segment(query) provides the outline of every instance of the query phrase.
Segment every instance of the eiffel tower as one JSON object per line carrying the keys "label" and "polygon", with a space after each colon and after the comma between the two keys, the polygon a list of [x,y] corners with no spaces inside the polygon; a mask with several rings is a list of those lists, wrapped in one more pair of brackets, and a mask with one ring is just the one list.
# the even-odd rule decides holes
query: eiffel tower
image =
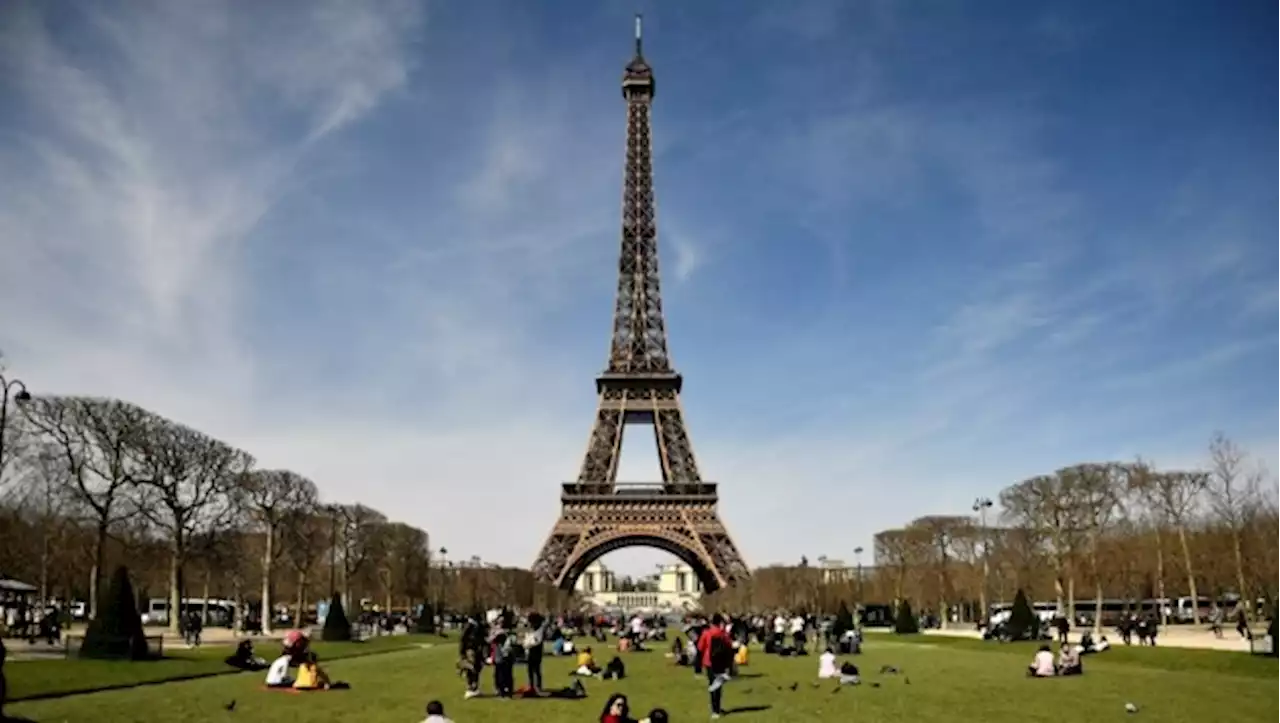
{"label": "eiffel tower", "polygon": [[[685,424],[680,401],[682,378],[671,365],[660,293],[651,155],[650,116],[656,86],[653,72],[642,53],[641,18],[636,16],[635,54],[623,73],[622,92],[628,110],[621,248],[611,347],[607,368],[596,380],[598,409],[578,478],[561,486],[562,510],[532,569],[536,578],[569,591],[588,564],[610,551],[631,546],[655,547],[670,552],[691,566],[705,591],[711,592],[748,575],[748,571],[719,514],[716,484],[702,481]],[[658,449],[663,481],[649,484],[616,481],[624,427],[628,424],[652,425]]]}

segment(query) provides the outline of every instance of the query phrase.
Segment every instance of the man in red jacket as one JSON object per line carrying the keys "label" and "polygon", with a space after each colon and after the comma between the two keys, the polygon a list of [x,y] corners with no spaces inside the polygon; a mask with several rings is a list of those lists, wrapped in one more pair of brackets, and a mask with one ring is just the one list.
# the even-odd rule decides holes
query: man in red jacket
{"label": "man in red jacket", "polygon": [[710,703],[713,720],[723,715],[722,704],[722,690],[733,656],[732,642],[725,628],[723,617],[717,613],[711,618],[711,623],[701,634],[697,643],[697,649],[709,683]]}

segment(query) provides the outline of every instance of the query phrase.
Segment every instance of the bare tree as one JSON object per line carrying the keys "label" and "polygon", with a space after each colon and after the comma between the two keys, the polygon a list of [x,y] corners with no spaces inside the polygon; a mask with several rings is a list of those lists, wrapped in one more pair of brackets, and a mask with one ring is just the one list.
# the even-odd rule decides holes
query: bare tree
{"label": "bare tree", "polygon": [[367,568],[368,563],[376,554],[381,543],[382,526],[386,524],[386,517],[379,512],[360,504],[335,506],[337,529],[337,543],[340,554],[343,574],[342,588],[344,606],[350,614],[352,610],[351,592],[355,578]]}
{"label": "bare tree", "polygon": [[314,502],[309,506],[298,506],[287,511],[280,527],[281,535],[285,542],[285,557],[296,577],[296,602],[294,626],[301,627],[305,618],[307,595],[312,574],[323,554],[335,544],[331,537],[334,526],[330,517],[324,513],[318,503]]}
{"label": "bare tree", "polygon": [[269,633],[272,616],[273,571],[275,562],[279,555],[278,539],[282,525],[296,509],[309,510],[317,503],[318,493],[314,483],[301,475],[288,470],[254,470],[245,475],[242,481],[247,511],[263,536],[261,617],[264,635]]}
{"label": "bare tree", "polygon": [[137,448],[148,413],[139,407],[114,399],[78,397],[36,397],[25,408],[28,420],[47,442],[56,447],[67,472],[68,491],[95,531],[91,555],[93,560],[89,576],[89,615],[96,614],[106,546],[113,527],[128,513],[129,492],[139,480],[140,469],[136,459]]}
{"label": "bare tree", "polygon": [[937,613],[940,623],[945,627],[949,620],[949,609],[953,591],[953,582],[951,574],[951,564],[956,537],[965,535],[973,526],[973,521],[966,516],[948,515],[933,515],[915,519],[908,525],[909,529],[917,530],[921,540],[927,540],[925,550],[929,564],[934,568],[937,582]]}
{"label": "bare tree", "polygon": [[1074,549],[1074,536],[1080,528],[1078,517],[1079,510],[1068,497],[1057,475],[1044,475],[1031,478],[1002,490],[999,496],[1003,515],[1012,525],[1030,528],[1042,532],[1054,576],[1055,593],[1059,611],[1064,609],[1064,595],[1068,597],[1067,614],[1074,614],[1073,585],[1068,582],[1067,570],[1071,554]]}
{"label": "bare tree", "polygon": [[[1157,472],[1140,462],[1125,469],[1128,486],[1135,491],[1146,504],[1156,523],[1156,533],[1159,537],[1160,526],[1171,526],[1178,538],[1188,592],[1193,600],[1200,600],[1188,536],[1188,529],[1209,484],[1209,474],[1198,471],[1179,471]],[[1193,622],[1197,625],[1201,623],[1199,605],[1195,603],[1192,607]],[[1157,595],[1164,598],[1163,584]]]}
{"label": "bare tree", "polygon": [[1251,611],[1251,596],[1246,583],[1243,537],[1247,519],[1251,510],[1257,502],[1260,485],[1266,474],[1263,469],[1247,470],[1248,456],[1242,449],[1219,432],[1215,434],[1210,445],[1211,469],[1206,486],[1211,508],[1222,525],[1226,527],[1229,534],[1237,587],[1243,610],[1247,616]]}
{"label": "bare tree", "polygon": [[379,564],[380,580],[384,589],[386,609],[391,610],[394,601],[395,592],[401,592],[411,605],[425,596],[425,571],[430,558],[429,539],[427,533],[413,526],[398,522],[386,525],[383,534],[383,544]]}
{"label": "bare tree", "polygon": [[1120,467],[1110,464],[1086,463],[1062,469],[1056,473],[1065,499],[1076,511],[1074,516],[1079,522],[1086,539],[1086,552],[1089,563],[1089,569],[1094,582],[1095,609],[1093,619],[1095,634],[1101,630],[1103,614],[1103,576],[1100,564],[1101,541],[1114,520],[1119,506]]}
{"label": "bare tree", "polygon": [[189,553],[188,545],[193,538],[224,527],[237,511],[236,484],[251,467],[253,460],[250,455],[194,430],[153,415],[147,420],[141,458],[148,475],[143,483],[145,498],[140,510],[167,536],[170,549],[169,585],[170,610],[169,625],[171,631],[178,632],[184,566]]}

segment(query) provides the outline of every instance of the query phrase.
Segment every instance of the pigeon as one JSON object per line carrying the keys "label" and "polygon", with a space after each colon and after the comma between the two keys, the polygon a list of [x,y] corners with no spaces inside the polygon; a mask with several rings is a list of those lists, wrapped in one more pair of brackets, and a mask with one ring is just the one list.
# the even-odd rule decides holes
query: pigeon
{"label": "pigeon", "polygon": [[1137,713],[1139,709],[1136,705],[1128,701],[1125,705],[1125,709],[1127,713],[1132,714]]}
{"label": "pigeon", "polygon": [[798,683],[793,682],[790,687],[790,690],[794,692],[798,689]]}
{"label": "pigeon", "polygon": [[234,699],[224,706],[225,710],[230,711],[234,711],[236,707],[237,701]]}
{"label": "pigeon", "polygon": [[880,674],[896,674],[901,672],[897,667],[890,665],[883,665],[880,670]]}
{"label": "pigeon", "polygon": [[836,694],[840,692],[842,687],[838,686],[830,692],[833,694]]}
{"label": "pigeon", "polygon": [[871,687],[875,688],[879,688],[881,684],[878,682],[874,682],[874,681],[870,683]]}
{"label": "pigeon", "polygon": [[904,683],[908,685],[912,684],[909,678],[910,677],[904,677]]}
{"label": "pigeon", "polygon": [[817,688],[820,687],[821,683],[817,681],[815,681],[811,684],[813,688]]}

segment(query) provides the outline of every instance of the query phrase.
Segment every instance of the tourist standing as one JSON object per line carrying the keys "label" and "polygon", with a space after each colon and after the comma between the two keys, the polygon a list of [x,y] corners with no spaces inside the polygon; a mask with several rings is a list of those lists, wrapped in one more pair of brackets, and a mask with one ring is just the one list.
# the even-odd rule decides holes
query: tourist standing
{"label": "tourist standing", "polygon": [[537,694],[542,690],[542,663],[544,650],[543,645],[545,638],[546,621],[541,614],[534,612],[527,617],[531,630],[525,637],[524,644],[529,687]]}

